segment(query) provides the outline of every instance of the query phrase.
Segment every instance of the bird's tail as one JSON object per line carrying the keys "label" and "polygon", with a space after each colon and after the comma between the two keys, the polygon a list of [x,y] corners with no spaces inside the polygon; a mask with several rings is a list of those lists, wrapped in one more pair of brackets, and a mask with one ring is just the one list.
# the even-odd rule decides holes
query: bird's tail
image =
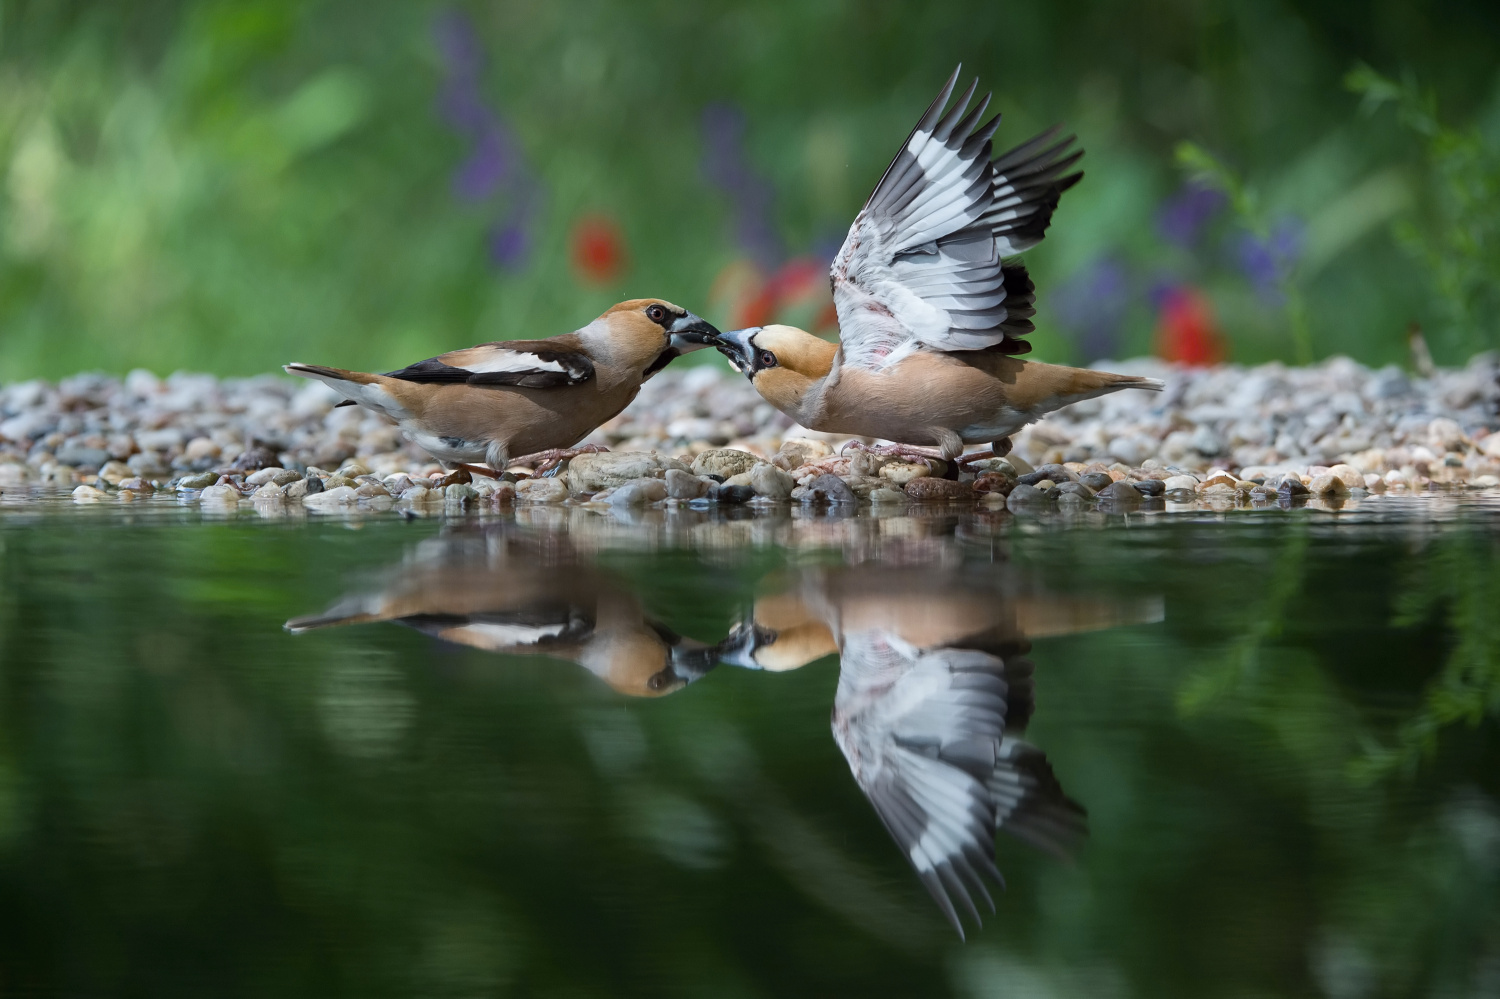
{"label": "bird's tail", "polygon": [[367,623],[386,620],[388,616],[376,610],[371,610],[367,602],[359,598],[341,601],[322,613],[296,617],[285,622],[284,629],[294,634],[325,628],[352,624]]}
{"label": "bird's tail", "polygon": [[1018,374],[1011,395],[1011,404],[1020,409],[1030,410],[1037,417],[1075,403],[1125,389],[1162,390],[1165,384],[1159,379],[1029,361]]}
{"label": "bird's tail", "polygon": [[361,404],[396,418],[402,415],[397,409],[391,396],[381,385],[384,376],[324,366],[293,362],[283,366],[288,373],[320,381],[345,398],[338,406]]}

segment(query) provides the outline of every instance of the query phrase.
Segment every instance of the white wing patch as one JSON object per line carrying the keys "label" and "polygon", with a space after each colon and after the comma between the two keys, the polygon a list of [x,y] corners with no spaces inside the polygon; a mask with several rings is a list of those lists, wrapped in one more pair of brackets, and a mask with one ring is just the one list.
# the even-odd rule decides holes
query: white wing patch
{"label": "white wing patch", "polygon": [[533,353],[515,351],[497,350],[482,362],[464,365],[465,370],[475,373],[524,372],[532,371],[565,373],[567,369],[557,360],[543,360]]}

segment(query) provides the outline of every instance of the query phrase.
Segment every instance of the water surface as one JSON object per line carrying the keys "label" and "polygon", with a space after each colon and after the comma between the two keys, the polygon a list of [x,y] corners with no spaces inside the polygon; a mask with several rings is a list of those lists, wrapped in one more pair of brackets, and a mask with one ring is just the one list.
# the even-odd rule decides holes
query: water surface
{"label": "water surface", "polygon": [[[583,511],[533,511],[491,520],[213,521],[191,511],[44,510],[0,515],[0,990],[8,994],[711,996],[1456,996],[1500,994],[1500,516],[1485,508],[1383,501],[1355,511],[1033,521],[969,513],[838,519],[651,517],[630,524]],[[889,785],[870,781],[870,759],[906,755],[906,803],[975,770],[997,697],[1009,772],[1025,785],[995,842],[994,914],[977,889],[915,864]],[[940,753],[929,735],[967,731]]]}

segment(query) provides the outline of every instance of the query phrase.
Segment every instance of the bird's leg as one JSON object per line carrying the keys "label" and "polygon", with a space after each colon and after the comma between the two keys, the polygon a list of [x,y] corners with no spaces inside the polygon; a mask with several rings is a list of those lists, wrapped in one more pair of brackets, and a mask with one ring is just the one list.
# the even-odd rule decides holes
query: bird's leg
{"label": "bird's leg", "polygon": [[463,469],[473,475],[478,475],[491,478],[499,479],[503,473],[483,466],[468,463],[458,462],[453,464],[454,469]]}
{"label": "bird's leg", "polygon": [[958,459],[958,463],[966,465],[972,462],[993,458],[1003,458],[1011,452],[1013,445],[1011,438],[1005,437],[992,443],[991,450],[987,451],[980,451],[964,455]]}
{"label": "bird's leg", "polygon": [[609,448],[596,444],[585,444],[575,448],[561,449],[552,449],[513,459],[510,464],[524,464],[533,466],[533,476],[553,475],[563,462],[582,454],[606,452]]}

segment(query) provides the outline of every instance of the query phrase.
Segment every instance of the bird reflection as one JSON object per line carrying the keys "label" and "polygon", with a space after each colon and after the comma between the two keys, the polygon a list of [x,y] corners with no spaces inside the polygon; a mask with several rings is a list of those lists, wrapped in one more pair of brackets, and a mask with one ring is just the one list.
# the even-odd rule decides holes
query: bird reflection
{"label": "bird reflection", "polygon": [[1000,830],[1053,854],[1065,855],[1086,833],[1085,809],[1066,796],[1043,752],[1019,737],[1036,706],[1029,638],[1160,619],[1159,600],[1123,603],[1022,592],[1004,567],[984,566],[982,572],[914,570],[867,565],[806,573],[795,587],[756,602],[753,619],[738,626],[719,651],[723,660],[754,668],[784,671],[837,650],[841,668],[832,715],[832,733],[862,791],[950,923],[963,936],[959,907],[980,922],[976,896],[995,911],[985,878],[1005,884],[995,862],[995,835]]}
{"label": "bird reflection", "polygon": [[324,612],[286,622],[292,633],[356,623],[395,622],[442,639],[497,653],[543,655],[578,663],[627,696],[659,696],[677,691],[722,663],[763,671],[788,671],[831,655],[839,656],[839,676],[833,701],[832,733],[858,785],[948,920],[962,937],[961,912],[980,922],[979,902],[995,910],[987,882],[1005,885],[996,864],[995,839],[1000,830],[1043,850],[1065,857],[1086,833],[1086,812],[1066,795],[1043,751],[1021,738],[1036,705],[1030,639],[1160,620],[1160,599],[1124,601],[1048,593],[1006,563],[965,563],[950,546],[917,564],[876,562],[804,570],[762,580],[752,612],[715,645],[679,636],[648,614],[634,587],[574,552],[564,534],[461,530],[423,543],[376,586],[348,595]]}
{"label": "bird reflection", "polygon": [[547,656],[576,663],[599,677],[617,692],[633,696],[661,696],[680,689],[707,672],[716,662],[716,647],[678,635],[645,612],[637,596],[609,574],[584,561],[555,537],[486,533],[455,533],[418,545],[413,558],[386,573],[382,585],[348,595],[322,613],[290,619],[284,627],[294,633],[350,624],[394,622],[443,640],[501,654]]}

